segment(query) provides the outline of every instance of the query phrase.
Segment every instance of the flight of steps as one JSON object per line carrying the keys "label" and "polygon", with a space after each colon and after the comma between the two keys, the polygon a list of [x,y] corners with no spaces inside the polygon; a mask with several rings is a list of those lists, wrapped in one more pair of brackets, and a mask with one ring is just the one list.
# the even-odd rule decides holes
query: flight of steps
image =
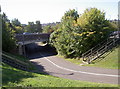
{"label": "flight of steps", "polygon": [[91,64],[90,63],[95,60],[101,56],[106,52],[110,50],[114,47],[118,45],[119,43],[120,45],[120,38],[112,38],[114,39],[108,38],[109,39],[105,40],[99,44],[89,50],[83,54],[82,53],[83,63]]}

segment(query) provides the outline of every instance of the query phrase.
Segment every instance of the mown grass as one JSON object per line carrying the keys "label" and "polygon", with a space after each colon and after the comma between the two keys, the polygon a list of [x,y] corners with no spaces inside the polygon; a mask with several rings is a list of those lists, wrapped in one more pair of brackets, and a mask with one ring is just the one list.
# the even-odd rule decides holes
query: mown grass
{"label": "mown grass", "polygon": [[119,47],[113,49],[111,53],[110,51],[106,53],[96,60],[92,62],[94,63],[89,64],[88,66],[100,67],[104,68],[115,69],[120,69],[119,65],[120,67],[119,63],[119,59],[120,60],[118,56],[119,54],[119,49],[120,45]]}
{"label": "mown grass", "polygon": [[3,52],[3,53],[8,55],[9,56],[13,57],[24,62],[28,62],[29,58],[23,56],[18,54],[14,54],[14,55],[10,53],[6,52]]}
{"label": "mown grass", "polygon": [[83,81],[73,80],[66,79],[54,77],[53,76],[40,74],[28,72],[17,69],[10,66],[4,63],[2,63],[2,79],[3,77],[2,81],[3,87],[113,87],[112,89],[116,88],[117,87],[119,86],[117,85],[109,84],[95,83],[87,82]]}
{"label": "mown grass", "polygon": [[26,63],[29,68],[29,70],[35,70],[36,69],[33,65],[29,60],[29,58],[23,56],[18,54],[14,54],[14,55],[10,53],[6,52],[2,52],[5,54],[13,58],[14,59],[11,59],[16,61],[17,60],[19,62]]}
{"label": "mown grass", "polygon": [[[120,59],[119,54],[120,46],[116,48],[115,48],[108,52],[107,52],[99,58],[94,61],[90,64],[86,64],[82,66],[85,66],[98,67],[112,69],[120,69],[119,65],[120,67],[119,62]],[[71,62],[79,65],[82,64],[82,59],[76,59],[64,58],[67,60]],[[62,58],[64,57],[60,56],[58,57],[62,57]]]}

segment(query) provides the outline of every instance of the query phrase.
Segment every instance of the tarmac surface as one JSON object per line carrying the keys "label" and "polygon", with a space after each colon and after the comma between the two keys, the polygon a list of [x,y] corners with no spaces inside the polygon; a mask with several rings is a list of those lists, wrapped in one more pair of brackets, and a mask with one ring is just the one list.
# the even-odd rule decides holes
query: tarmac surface
{"label": "tarmac surface", "polygon": [[42,46],[41,48],[39,47],[40,50],[36,52],[34,52],[30,54],[29,55],[30,60],[37,68],[39,72],[43,72],[49,75],[50,75],[63,78],[68,79],[84,81],[86,81],[100,83],[117,84],[118,84],[118,79],[120,76],[118,78],[118,70],[116,69],[108,69],[93,67],[89,67],[77,65],[72,63],[68,61],[63,59],[64,58],[57,57],[55,54],[57,53],[52,52],[52,48],[51,50],[49,49],[42,50]]}

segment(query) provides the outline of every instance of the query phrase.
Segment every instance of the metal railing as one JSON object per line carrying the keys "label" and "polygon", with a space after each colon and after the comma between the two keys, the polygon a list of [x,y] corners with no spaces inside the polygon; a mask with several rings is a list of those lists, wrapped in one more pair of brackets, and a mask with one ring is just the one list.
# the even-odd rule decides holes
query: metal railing
{"label": "metal railing", "polygon": [[94,60],[95,60],[102,55],[107,51],[111,49],[115,46],[116,46],[120,39],[115,39],[107,38],[109,39],[105,40],[99,44],[89,50],[83,54],[82,55],[83,61],[89,64]]}
{"label": "metal railing", "polygon": [[18,60],[14,58],[3,53],[2,54],[2,62],[3,62],[16,68],[27,71],[29,70],[29,65],[28,64]]}

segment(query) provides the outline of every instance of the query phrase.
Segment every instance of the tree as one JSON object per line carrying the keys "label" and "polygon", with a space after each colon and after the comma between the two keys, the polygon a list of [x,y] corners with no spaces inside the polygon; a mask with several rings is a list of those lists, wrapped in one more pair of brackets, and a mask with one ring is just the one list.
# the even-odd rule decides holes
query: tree
{"label": "tree", "polygon": [[55,22],[57,23],[51,23],[43,27],[43,33],[51,33],[55,31],[59,28],[59,22]]}
{"label": "tree", "polygon": [[34,33],[35,31],[35,26],[34,22],[28,22],[28,24],[25,28],[26,32]]}
{"label": "tree", "polygon": [[74,46],[76,38],[74,35],[74,31],[75,31],[80,27],[76,25],[75,27],[75,25],[77,21],[77,19],[79,16],[76,12],[75,10],[70,10],[66,12],[62,18],[61,23],[59,26],[60,26],[58,29],[51,34],[50,41],[53,46],[55,46],[56,49],[60,55],[64,55],[66,57],[73,57],[75,53]]}
{"label": "tree", "polygon": [[14,34],[14,30],[10,27],[10,24],[8,19],[6,15],[5,16],[5,12],[2,16],[2,50],[8,52],[9,52],[13,49],[14,49],[16,45],[15,44]]}
{"label": "tree", "polygon": [[15,26],[21,26],[21,24],[19,20],[15,18],[15,19],[12,20],[12,24]]}
{"label": "tree", "polygon": [[10,26],[15,32],[17,34],[23,33],[23,28],[21,22],[17,19],[16,18],[12,20],[10,24]]}
{"label": "tree", "polygon": [[36,32],[40,32],[41,34],[42,30],[42,24],[41,26],[40,21],[36,21]]}
{"label": "tree", "polygon": [[5,13],[3,12],[2,16],[2,20],[8,23],[10,23],[10,21],[7,17]]}
{"label": "tree", "polygon": [[36,21],[36,23],[32,22],[28,22],[28,25],[24,27],[24,31],[31,33],[36,33],[37,32],[41,33],[42,31],[42,24],[41,26],[40,21]]}
{"label": "tree", "polygon": [[14,26],[15,32],[17,34],[23,33],[23,27],[21,26]]}
{"label": "tree", "polygon": [[73,20],[77,21],[77,19],[79,16],[77,11],[75,11],[75,9],[70,10],[72,9],[68,10],[70,11],[66,11],[66,12],[62,18],[62,21],[65,21],[69,19],[73,19]]}
{"label": "tree", "polygon": [[[64,55],[66,57],[81,57],[82,53],[86,52],[88,50],[92,47],[96,45],[102,41],[102,40],[107,39],[107,38],[109,34],[112,29],[111,28],[110,23],[109,21],[105,19],[105,14],[106,13],[102,12],[96,8],[88,8],[90,9],[86,9],[83,14],[79,17],[80,16],[76,15],[75,10],[70,10],[66,12],[62,18],[60,27],[59,28],[59,29],[53,32],[50,37],[50,41],[51,43],[56,49],[60,55]],[[73,13],[75,14],[72,14]]]}
{"label": "tree", "polygon": [[[109,21],[105,19],[105,14],[106,13],[102,12],[96,8],[88,8],[90,9],[86,9],[82,15],[77,21],[78,21],[78,23],[83,30],[84,36],[85,36],[84,40],[87,44],[88,42],[90,43],[86,45],[89,46],[88,49],[94,46],[103,40],[107,38],[112,30],[110,26],[110,22]],[[84,46],[86,46],[85,44]]]}
{"label": "tree", "polygon": [[52,27],[49,25],[45,26],[43,28],[43,33],[51,33]]}

